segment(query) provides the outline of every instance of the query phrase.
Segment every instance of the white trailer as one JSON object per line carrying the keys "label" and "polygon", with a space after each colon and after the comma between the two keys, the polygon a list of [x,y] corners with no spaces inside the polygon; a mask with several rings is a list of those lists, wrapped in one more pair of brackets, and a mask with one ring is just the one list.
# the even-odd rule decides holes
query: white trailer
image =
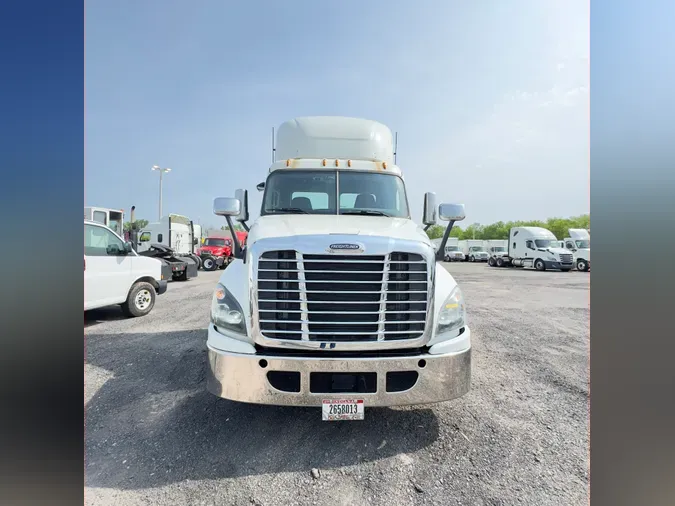
{"label": "white trailer", "polygon": [[485,248],[484,240],[478,240],[472,239],[468,240],[459,241],[459,246],[465,258],[465,261],[476,262],[487,262],[489,255]]}
{"label": "white trailer", "polygon": [[121,237],[124,237],[124,212],[123,210],[98,207],[84,207],[84,219],[102,224],[108,227]]}
{"label": "white trailer", "polygon": [[590,233],[584,229],[568,229],[569,237],[564,239],[565,248],[573,253],[576,269],[580,271],[586,271],[590,270]]}
{"label": "white trailer", "polygon": [[508,265],[516,267],[533,268],[541,271],[555,269],[566,272],[572,269],[574,265],[573,254],[564,249],[559,248],[558,240],[553,233],[546,229],[539,227],[512,227],[509,232],[508,257],[497,257],[495,263],[499,268]]}

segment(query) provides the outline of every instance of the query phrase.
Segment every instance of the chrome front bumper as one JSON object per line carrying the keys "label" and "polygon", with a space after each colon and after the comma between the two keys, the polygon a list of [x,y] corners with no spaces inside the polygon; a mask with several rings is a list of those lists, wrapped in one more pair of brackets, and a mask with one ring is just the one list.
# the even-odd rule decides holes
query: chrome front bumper
{"label": "chrome front bumper", "polygon": [[[212,394],[229,400],[259,404],[302,406],[320,406],[323,399],[364,399],[366,406],[385,406],[427,404],[455,399],[467,393],[470,389],[471,369],[471,348],[458,352],[443,354],[418,354],[410,356],[351,358],[278,356],[224,352],[208,348],[207,388]],[[311,372],[334,373],[376,373],[376,393],[310,393],[310,376]],[[266,374],[271,371],[300,372],[300,391],[295,393],[278,390],[271,385]],[[408,390],[397,392],[386,392],[386,373],[396,371],[416,371],[418,375],[416,383]]]}

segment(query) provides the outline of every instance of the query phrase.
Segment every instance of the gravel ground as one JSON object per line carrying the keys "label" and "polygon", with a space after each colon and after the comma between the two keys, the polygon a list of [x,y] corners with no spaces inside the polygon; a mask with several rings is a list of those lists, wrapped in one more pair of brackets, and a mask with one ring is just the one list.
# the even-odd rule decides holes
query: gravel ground
{"label": "gravel ground", "polygon": [[171,284],[150,315],[140,319],[124,319],[116,308],[85,313],[86,356],[85,375],[86,430],[85,498],[88,505],[341,505],[364,504],[567,505],[588,503],[589,470],[589,274],[574,271],[567,273],[490,268],[482,264],[445,264],[464,290],[473,340],[473,373],[471,393],[457,400],[427,407],[366,409],[365,422],[321,422],[320,410],[246,405],[215,398],[205,391],[205,341],[211,292],[220,272],[200,272],[196,280]]}

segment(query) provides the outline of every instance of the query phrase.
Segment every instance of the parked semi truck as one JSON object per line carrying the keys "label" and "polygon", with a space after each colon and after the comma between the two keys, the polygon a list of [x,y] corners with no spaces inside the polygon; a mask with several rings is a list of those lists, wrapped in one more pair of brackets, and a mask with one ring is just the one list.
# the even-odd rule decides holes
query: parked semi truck
{"label": "parked semi truck", "polygon": [[554,269],[566,272],[572,269],[574,265],[572,254],[566,250],[559,247],[558,240],[553,233],[546,229],[539,227],[512,227],[509,232],[509,238],[506,257],[497,257],[494,264],[498,267],[509,266],[531,268],[542,271]]}
{"label": "parked semi truck", "polygon": [[[271,165],[265,182],[256,187],[264,192],[259,218],[251,225],[245,246],[234,236],[235,259],[222,274],[213,294],[207,340],[208,353],[207,388],[216,396],[249,403],[321,407],[323,420],[363,419],[365,407],[431,403],[457,398],[470,390],[471,344],[463,294],[452,276],[441,265],[442,253],[437,254],[423,228],[413,223],[401,170],[395,163],[391,130],[375,121],[338,117],[305,117],[286,122],[277,130],[276,159]],[[464,205],[442,204],[436,208],[433,192],[426,194],[422,220],[427,227],[436,223],[436,209],[440,218],[449,222],[444,237],[444,244],[455,221],[464,219]],[[235,219],[248,214],[247,203],[237,198],[215,198],[214,213],[225,217],[231,230]]]}
{"label": "parked semi truck", "polygon": [[448,238],[444,248],[444,252],[443,259],[447,262],[462,261],[465,259],[464,254],[461,250],[459,244],[459,238]]}
{"label": "parked semi truck", "polygon": [[482,240],[470,239],[472,240],[467,240],[459,241],[459,247],[463,254],[465,261],[476,262],[487,262],[489,257],[484,245],[484,241]]}
{"label": "parked semi truck", "polygon": [[124,235],[124,210],[99,207],[84,207],[84,220],[100,223],[108,227],[115,232],[118,236],[123,237]]}
{"label": "parked semi truck", "polygon": [[564,239],[565,247],[567,249],[573,253],[575,265],[578,271],[586,271],[590,270],[590,233],[584,229],[569,229],[568,231],[569,237]]}
{"label": "parked semi truck", "polygon": [[[158,259],[162,263],[163,271],[170,273],[163,279],[171,279],[175,281],[185,281],[198,275],[199,262],[197,257],[188,253],[180,254],[167,244],[177,246],[184,250],[188,250],[191,239],[187,239],[182,235],[189,235],[192,239],[193,233],[191,222],[187,218],[172,214],[156,223],[150,224],[144,230],[139,230],[135,217],[135,205],[131,209],[129,239],[135,252],[142,256]],[[189,228],[190,232],[186,232]]]}
{"label": "parked semi truck", "polygon": [[201,236],[201,227],[193,222],[190,218],[176,214],[170,214],[163,217],[157,222],[148,223],[139,233],[138,244],[138,251],[143,252],[148,251],[154,243],[165,246],[171,249],[175,255],[191,258],[199,267],[200,261],[197,253]]}

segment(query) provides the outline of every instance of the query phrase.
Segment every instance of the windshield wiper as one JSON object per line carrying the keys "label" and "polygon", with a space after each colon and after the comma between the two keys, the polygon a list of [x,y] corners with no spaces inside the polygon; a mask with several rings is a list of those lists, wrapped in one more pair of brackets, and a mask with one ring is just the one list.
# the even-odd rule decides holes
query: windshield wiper
{"label": "windshield wiper", "polygon": [[285,208],[281,208],[265,209],[266,214],[267,213],[291,213],[306,214],[310,214],[305,210],[300,208],[290,207],[283,207]]}
{"label": "windshield wiper", "polygon": [[389,217],[390,215],[386,213],[380,211],[374,210],[347,210],[339,212],[342,215],[361,215],[382,216]]}

